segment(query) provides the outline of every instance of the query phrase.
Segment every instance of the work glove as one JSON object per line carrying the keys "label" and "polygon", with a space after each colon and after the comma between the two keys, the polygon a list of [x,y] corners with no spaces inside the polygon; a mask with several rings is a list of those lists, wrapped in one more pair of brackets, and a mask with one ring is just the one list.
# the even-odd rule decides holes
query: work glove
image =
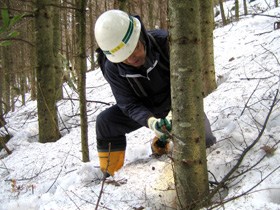
{"label": "work glove", "polygon": [[172,122],[172,111],[170,110],[168,114],[165,119],[166,119],[171,126],[170,125],[170,130],[171,132]]}
{"label": "work glove", "polygon": [[152,149],[153,155],[160,156],[164,154],[167,154],[169,150],[169,139],[168,141],[169,135],[168,137],[164,135],[160,138],[156,137],[154,137],[152,144]]}
{"label": "work glove", "polygon": [[163,119],[162,118],[158,118],[152,117],[148,119],[148,127],[155,132],[156,136],[160,138],[162,136],[171,131],[172,127],[172,112],[170,111],[167,116]]}

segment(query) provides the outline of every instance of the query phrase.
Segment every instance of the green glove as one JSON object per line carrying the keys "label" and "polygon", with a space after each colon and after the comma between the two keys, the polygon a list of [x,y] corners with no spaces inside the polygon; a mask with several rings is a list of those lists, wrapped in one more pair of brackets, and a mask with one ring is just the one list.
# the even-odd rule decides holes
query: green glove
{"label": "green glove", "polygon": [[167,131],[170,132],[172,127],[172,121],[167,119],[167,118],[162,119],[158,119],[154,117],[150,117],[148,121],[148,127],[155,132],[156,136],[160,138],[161,136],[166,135]]}

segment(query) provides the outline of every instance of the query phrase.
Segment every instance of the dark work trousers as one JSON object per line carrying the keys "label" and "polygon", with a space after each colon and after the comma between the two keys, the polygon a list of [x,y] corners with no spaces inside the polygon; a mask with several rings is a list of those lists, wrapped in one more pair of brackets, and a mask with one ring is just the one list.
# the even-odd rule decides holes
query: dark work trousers
{"label": "dark work trousers", "polygon": [[[97,148],[98,152],[109,152],[109,143],[111,143],[110,151],[122,151],[126,149],[126,139],[125,134],[137,130],[143,126],[139,124],[127,116],[126,117],[116,104],[100,113],[97,118],[96,125],[97,144]],[[206,115],[204,113],[205,117],[205,126],[206,142],[206,146],[208,147],[215,143],[217,139],[213,135],[211,130],[209,121]]]}
{"label": "dark work trousers", "polygon": [[111,141],[111,151],[121,151],[125,150],[126,146],[126,138],[124,134],[129,133],[142,127],[143,126],[139,124],[127,116],[121,111],[116,104],[100,113],[97,118],[96,124],[97,146],[98,152],[108,152],[108,146]]}

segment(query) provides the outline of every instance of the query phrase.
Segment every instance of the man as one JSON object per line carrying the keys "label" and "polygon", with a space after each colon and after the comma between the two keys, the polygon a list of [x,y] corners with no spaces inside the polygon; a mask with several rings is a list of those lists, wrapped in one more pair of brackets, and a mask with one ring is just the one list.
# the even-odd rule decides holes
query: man
{"label": "man", "polygon": [[[104,66],[105,70],[104,75],[110,85],[117,104],[104,111],[98,115],[96,124],[97,146],[99,157],[101,170],[111,176],[123,166],[126,146],[126,139],[125,134],[145,126],[155,131],[156,136],[153,141],[152,145],[152,149],[155,154],[161,155],[167,153],[169,146],[169,132],[171,131],[172,123],[170,83],[170,73],[168,41],[168,32],[165,30],[155,30],[147,32],[143,24],[138,16],[133,17],[122,11],[118,10],[109,10],[101,15],[96,22],[95,27],[95,37],[98,44],[108,60],[106,60]],[[207,146],[212,145],[216,141],[211,131],[209,121],[205,115],[206,139]]]}

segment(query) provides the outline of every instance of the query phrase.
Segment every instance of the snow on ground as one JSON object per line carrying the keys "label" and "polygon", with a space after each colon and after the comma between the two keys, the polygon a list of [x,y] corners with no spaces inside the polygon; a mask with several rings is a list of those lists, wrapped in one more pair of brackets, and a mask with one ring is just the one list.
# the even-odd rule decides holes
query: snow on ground
{"label": "snow on ground", "polygon": [[[0,154],[0,210],[35,210],[94,209],[100,193],[102,183],[95,141],[95,122],[97,114],[110,106],[99,103],[89,102],[87,108],[89,112],[88,121],[90,162],[83,164],[81,154],[79,109],[78,101],[61,100],[58,104],[60,121],[63,137],[57,142],[44,144],[38,143],[38,127],[35,101],[28,100],[24,107],[18,100],[15,112],[10,112],[6,117],[7,127],[13,137],[7,145],[12,152],[8,157],[3,149]],[[273,24],[280,19],[265,16],[247,16],[224,27],[217,28],[214,32],[214,41],[216,74],[219,86],[204,102],[205,110],[212,125],[212,129],[219,142],[207,150],[208,168],[211,173],[208,178],[212,181],[221,180],[228,171],[233,167],[242,151],[256,139],[262,128],[279,86],[280,65],[279,60],[280,51],[279,46],[280,30],[273,30]],[[150,146],[153,134],[148,128],[142,128],[127,135],[128,142],[124,167],[116,173],[115,179],[121,182],[127,180],[126,184],[119,186],[105,183],[98,209],[118,209],[123,210],[144,207],[148,209],[174,209],[175,194],[171,161],[166,155],[157,159],[150,156],[151,152]],[[276,104],[261,139],[245,157],[236,175],[241,173],[258,162],[262,158],[264,159],[251,170],[236,179],[233,179],[228,187],[221,195],[223,199],[228,199],[238,196],[252,188],[262,180],[262,183],[245,195],[224,205],[224,209],[253,209],[280,209],[280,169],[267,176],[280,165],[280,151],[275,145],[279,142],[280,118],[280,105]],[[87,100],[115,103],[109,86],[103,78],[100,69],[87,73]],[[268,2],[273,6],[273,1],[257,0],[248,5],[250,10],[263,10],[268,7]],[[64,97],[78,98],[78,94],[65,84]],[[280,9],[272,7],[263,14],[275,15],[279,17]],[[277,149],[273,154],[265,157],[264,146]],[[225,8],[231,8],[233,1],[229,1]]]}

